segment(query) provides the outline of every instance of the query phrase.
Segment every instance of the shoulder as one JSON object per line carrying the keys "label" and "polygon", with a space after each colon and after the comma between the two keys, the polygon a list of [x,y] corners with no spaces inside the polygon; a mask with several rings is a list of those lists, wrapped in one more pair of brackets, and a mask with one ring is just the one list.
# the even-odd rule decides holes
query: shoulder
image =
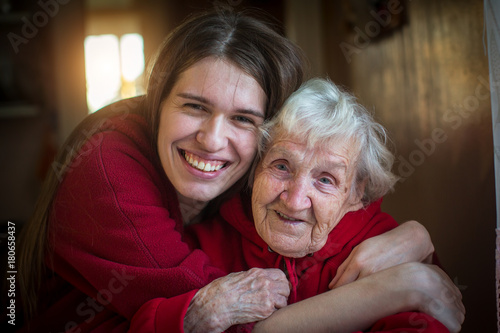
{"label": "shoulder", "polygon": [[64,147],[66,156],[54,164],[54,171],[59,172],[60,181],[64,176],[64,183],[81,183],[97,185],[111,184],[117,188],[141,183],[141,179],[150,183],[158,184],[165,182],[160,162],[152,141],[152,134],[145,119],[138,110],[142,105],[141,100],[131,99],[118,102],[98,111],[87,118],[75,130],[71,144]]}
{"label": "shoulder", "polygon": [[99,118],[91,128],[87,129],[88,133],[85,137],[90,138],[94,137],[94,144],[100,143],[98,139],[96,143],[96,137],[106,136],[108,140],[122,141],[126,143],[132,143],[138,148],[142,150],[151,150],[152,144],[152,134],[142,111],[143,107],[143,98],[131,98],[114,103],[101,110],[98,111],[96,115]]}
{"label": "shoulder", "polygon": [[73,131],[72,135],[63,149],[66,156],[62,163],[71,161],[70,168],[78,167],[81,162],[94,160],[104,163],[111,161],[119,161],[130,158],[138,159],[142,162],[150,161],[154,163],[156,156],[151,131],[141,111],[143,98],[131,98],[114,103],[90,115]]}

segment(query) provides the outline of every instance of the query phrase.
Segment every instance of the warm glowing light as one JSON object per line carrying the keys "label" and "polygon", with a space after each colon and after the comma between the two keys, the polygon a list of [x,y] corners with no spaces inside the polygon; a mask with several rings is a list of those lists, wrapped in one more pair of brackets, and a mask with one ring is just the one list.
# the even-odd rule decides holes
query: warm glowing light
{"label": "warm glowing light", "polygon": [[123,77],[126,81],[132,82],[139,78],[144,71],[144,58],[143,39],[141,35],[137,34],[126,34],[121,37],[120,42],[121,68],[122,73]]}
{"label": "warm glowing light", "polygon": [[84,45],[85,49],[85,57],[87,88],[87,100],[89,112],[93,112],[115,101],[123,98],[132,97],[143,93],[141,84],[142,75],[144,71],[144,56],[143,39],[141,35],[137,34],[125,34],[120,39],[115,35],[106,34],[108,35],[90,36],[86,37]]}
{"label": "warm glowing light", "polygon": [[113,101],[119,93],[121,85],[121,79],[119,58],[119,47],[118,38],[114,35],[102,35],[98,36],[90,36],[86,37],[84,45],[85,49],[85,57],[87,88],[87,100],[90,112],[92,112]]}

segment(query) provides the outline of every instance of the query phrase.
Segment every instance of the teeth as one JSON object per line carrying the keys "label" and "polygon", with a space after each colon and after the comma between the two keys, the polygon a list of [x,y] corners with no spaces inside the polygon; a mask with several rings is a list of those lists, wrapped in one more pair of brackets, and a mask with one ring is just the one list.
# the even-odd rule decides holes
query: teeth
{"label": "teeth", "polygon": [[275,212],[281,217],[288,220],[293,221],[300,221],[300,220],[292,218],[278,211]]}
{"label": "teeth", "polygon": [[192,154],[189,154],[183,151],[183,155],[186,161],[192,166],[200,170],[207,172],[212,172],[220,170],[224,165],[225,164],[221,162],[212,164],[208,162],[206,163],[202,161],[198,161]]}

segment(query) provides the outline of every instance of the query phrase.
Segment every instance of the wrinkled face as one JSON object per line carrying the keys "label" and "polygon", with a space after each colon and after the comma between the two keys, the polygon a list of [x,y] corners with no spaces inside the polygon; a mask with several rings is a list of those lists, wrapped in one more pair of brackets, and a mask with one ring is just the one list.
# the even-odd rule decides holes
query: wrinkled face
{"label": "wrinkled face", "polygon": [[347,212],[362,208],[361,197],[353,198],[351,194],[351,186],[354,180],[358,150],[347,142],[322,145],[309,149],[302,139],[288,137],[284,139],[278,139],[273,143],[256,170],[252,196],[252,208],[256,229],[263,240],[276,252],[289,257],[301,257],[319,250],[324,246],[330,232]]}
{"label": "wrinkled face", "polygon": [[158,138],[158,152],[165,173],[178,192],[181,203],[192,205],[194,201],[203,203],[212,199],[224,192],[245,174],[254,159],[257,145],[257,128],[264,122],[266,95],[257,82],[250,76],[234,65],[225,61],[209,57],[200,61],[182,73],[167,99],[162,102]]}

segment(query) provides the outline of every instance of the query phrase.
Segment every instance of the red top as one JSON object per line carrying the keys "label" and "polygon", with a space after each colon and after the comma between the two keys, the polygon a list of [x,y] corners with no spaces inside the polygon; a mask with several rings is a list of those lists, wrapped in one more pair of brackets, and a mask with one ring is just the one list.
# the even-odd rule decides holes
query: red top
{"label": "red top", "polygon": [[[78,153],[73,155],[73,161],[59,188],[52,207],[49,228],[49,242],[54,254],[47,259],[47,266],[51,269],[40,296],[39,316],[30,323],[29,330],[35,332],[84,332],[92,330],[110,332],[112,328],[119,332],[127,331],[131,318],[144,303],[153,298],[181,296],[171,300],[173,305],[167,313],[182,321],[183,315],[175,313],[172,309],[181,311],[198,289],[224,274],[221,270],[211,265],[207,256],[200,250],[192,251],[184,241],[181,213],[174,189],[167,179],[155,151],[151,148],[146,121],[141,116],[130,113],[109,118],[101,124],[99,131],[89,131],[90,138]],[[113,106],[130,107],[131,102],[123,101]]]}

